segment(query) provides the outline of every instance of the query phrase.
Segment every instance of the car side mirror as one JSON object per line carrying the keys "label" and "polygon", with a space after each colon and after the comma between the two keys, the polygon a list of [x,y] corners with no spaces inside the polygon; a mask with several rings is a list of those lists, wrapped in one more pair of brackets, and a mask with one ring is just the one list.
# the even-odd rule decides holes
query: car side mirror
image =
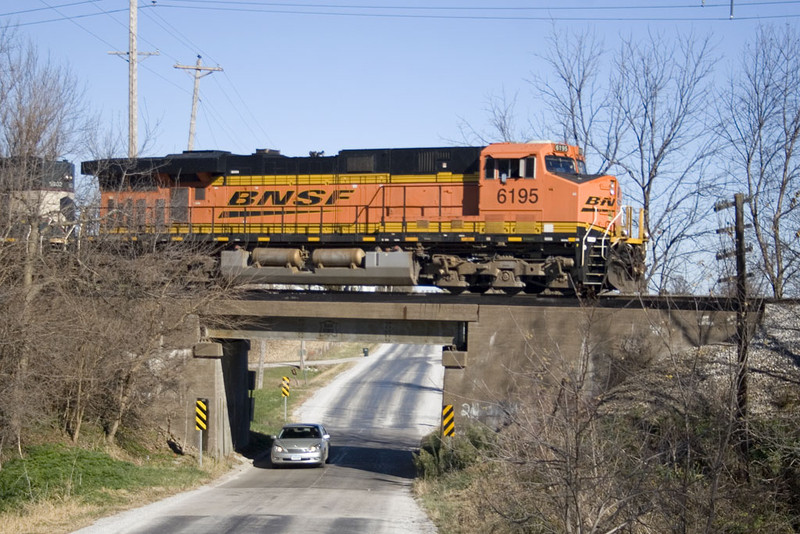
{"label": "car side mirror", "polygon": [[269,437],[273,440],[276,440],[277,438],[277,436],[276,435],[272,435]]}
{"label": "car side mirror", "polygon": [[330,439],[330,435],[328,434],[324,434],[322,437],[322,438],[328,440],[326,439]]}

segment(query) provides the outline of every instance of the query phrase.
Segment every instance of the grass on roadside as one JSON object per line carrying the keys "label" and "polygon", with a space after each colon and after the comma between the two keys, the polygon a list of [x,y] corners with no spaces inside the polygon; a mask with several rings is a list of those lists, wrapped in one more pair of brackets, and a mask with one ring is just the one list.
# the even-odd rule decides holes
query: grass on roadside
{"label": "grass on roadside", "polygon": [[26,501],[37,501],[53,497],[57,498],[75,496],[91,503],[100,504],[115,500],[113,491],[118,490],[157,486],[186,487],[205,477],[205,473],[193,467],[185,466],[178,467],[160,462],[151,465],[139,466],[129,462],[111,458],[107,453],[57,444],[36,446],[28,450],[25,458],[11,460],[5,464],[0,472],[0,511],[6,511]]}
{"label": "grass on roadside", "polygon": [[[262,389],[254,391],[254,415],[251,424],[251,450],[267,450],[271,445],[270,436],[278,433],[286,421],[292,422],[292,411],[312,396],[315,392],[351,366],[353,362],[344,362],[340,364],[315,365],[314,361],[309,361],[304,372],[290,365],[283,367],[272,367],[264,369]],[[340,343],[323,356],[327,360],[361,357],[364,345],[352,343]],[[286,400],[286,420],[284,416],[284,398],[281,393],[282,377],[290,378],[289,396]],[[365,345],[369,350],[373,350],[373,346]]]}
{"label": "grass on roadside", "polygon": [[[196,486],[211,478],[210,473],[200,470],[187,461],[178,463],[166,456],[153,456],[144,464],[114,458],[107,452],[55,443],[50,443],[27,448],[24,458],[15,458],[4,463],[0,475],[0,532],[66,532],[75,528],[77,522],[86,522],[107,512],[128,508],[132,505],[145,504],[159,497]],[[43,508],[51,511],[46,515],[42,515]]]}

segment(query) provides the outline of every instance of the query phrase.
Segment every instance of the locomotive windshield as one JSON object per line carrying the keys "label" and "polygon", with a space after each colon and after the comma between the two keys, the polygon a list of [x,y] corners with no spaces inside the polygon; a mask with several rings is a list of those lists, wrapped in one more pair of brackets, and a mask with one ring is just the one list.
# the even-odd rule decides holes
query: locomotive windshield
{"label": "locomotive windshield", "polygon": [[571,158],[563,156],[555,156],[549,155],[545,157],[545,163],[547,171],[555,173],[580,174],[586,174],[585,165],[583,161],[577,161]]}
{"label": "locomotive windshield", "polygon": [[497,158],[487,157],[485,164],[485,179],[497,179],[504,180],[510,178],[535,178],[535,156],[523,158]]}

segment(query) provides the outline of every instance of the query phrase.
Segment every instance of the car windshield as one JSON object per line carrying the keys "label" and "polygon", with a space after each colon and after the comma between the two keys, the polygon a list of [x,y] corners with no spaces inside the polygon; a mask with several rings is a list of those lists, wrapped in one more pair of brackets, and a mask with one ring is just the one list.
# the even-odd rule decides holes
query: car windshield
{"label": "car windshield", "polygon": [[310,426],[305,426],[303,427],[289,427],[283,428],[279,438],[282,439],[306,439],[321,438],[320,430],[316,427]]}

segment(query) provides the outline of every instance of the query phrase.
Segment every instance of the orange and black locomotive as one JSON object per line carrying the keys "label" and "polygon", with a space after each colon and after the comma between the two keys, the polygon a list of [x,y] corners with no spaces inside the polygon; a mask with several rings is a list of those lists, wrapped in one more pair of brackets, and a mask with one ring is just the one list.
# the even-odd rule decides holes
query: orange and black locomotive
{"label": "orange and black locomotive", "polygon": [[646,235],[633,236],[631,208],[623,208],[619,183],[615,176],[586,174],[584,159],[577,147],[551,142],[502,143],[481,147],[456,147],[344,150],[332,156],[312,152],[308,157],[288,157],[271,150],[261,150],[247,156],[220,151],[194,151],[157,158],[97,160],[82,163],[82,173],[97,176],[101,191],[101,232],[129,239],[148,237],[166,241],[202,240],[221,244],[220,273],[228,278],[251,283],[345,285],[429,285],[455,292],[497,290],[508,292],[638,291],[644,279]]}

